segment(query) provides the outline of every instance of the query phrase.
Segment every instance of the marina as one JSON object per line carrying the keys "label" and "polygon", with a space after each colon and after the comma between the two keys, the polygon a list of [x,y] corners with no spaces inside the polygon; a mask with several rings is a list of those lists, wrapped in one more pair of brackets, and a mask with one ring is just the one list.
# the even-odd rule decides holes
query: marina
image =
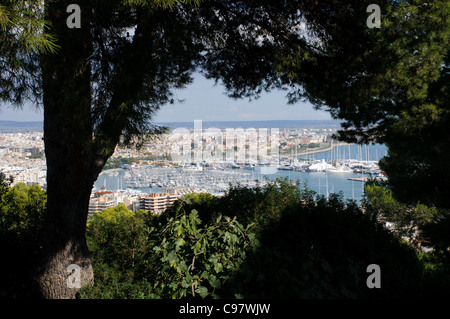
{"label": "marina", "polygon": [[378,160],[386,154],[386,147],[382,145],[369,145],[365,147],[358,145],[342,145],[326,152],[311,154],[306,157],[302,156],[280,158],[280,163],[276,167],[272,166],[257,164],[238,165],[234,163],[197,164],[174,165],[168,162],[166,166],[146,165],[135,165],[124,168],[105,171],[101,174],[95,184],[95,189],[99,189],[103,186],[110,190],[131,190],[143,193],[153,193],[164,192],[168,189],[178,190],[182,189],[194,192],[206,192],[218,196],[223,195],[230,185],[238,185],[250,187],[263,186],[269,181],[282,177],[286,177],[290,180],[307,186],[318,194],[327,196],[331,193],[342,192],[345,199],[352,199],[358,202],[363,194],[364,182],[369,178],[386,179],[378,167]]}

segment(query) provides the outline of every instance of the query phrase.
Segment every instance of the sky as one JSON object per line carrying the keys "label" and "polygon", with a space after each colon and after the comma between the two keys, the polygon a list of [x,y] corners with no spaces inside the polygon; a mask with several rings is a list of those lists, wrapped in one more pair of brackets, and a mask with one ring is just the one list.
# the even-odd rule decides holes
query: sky
{"label": "sky", "polygon": [[[223,87],[219,85],[214,86],[214,81],[205,79],[202,75],[194,74],[194,82],[182,90],[176,90],[174,99],[185,100],[181,103],[177,102],[173,104],[165,105],[160,109],[154,118],[154,122],[191,122],[195,120],[210,121],[247,121],[270,120],[331,120],[329,112],[314,110],[311,104],[302,102],[292,105],[287,104],[286,92],[276,91],[262,94],[261,98],[251,101],[247,99],[234,100],[226,96]],[[15,109],[3,104],[0,107],[0,120],[11,121],[43,121],[43,114],[42,110],[37,110],[30,105],[26,105],[21,109]]]}

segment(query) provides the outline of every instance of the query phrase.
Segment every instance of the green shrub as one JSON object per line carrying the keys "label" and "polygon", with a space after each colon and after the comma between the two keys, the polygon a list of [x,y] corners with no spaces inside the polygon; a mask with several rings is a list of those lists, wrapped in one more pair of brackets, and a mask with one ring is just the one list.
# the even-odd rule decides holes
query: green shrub
{"label": "green shrub", "polygon": [[239,270],[242,263],[245,259],[247,251],[256,245],[256,239],[251,230],[251,226],[244,227],[233,218],[219,216],[214,223],[203,225],[196,210],[192,210],[189,214],[183,212],[173,218],[169,219],[164,227],[151,235],[155,240],[153,260],[153,273],[152,280],[154,284],[155,293],[164,298],[199,297],[204,298],[208,296],[216,298],[220,296],[220,288]]}

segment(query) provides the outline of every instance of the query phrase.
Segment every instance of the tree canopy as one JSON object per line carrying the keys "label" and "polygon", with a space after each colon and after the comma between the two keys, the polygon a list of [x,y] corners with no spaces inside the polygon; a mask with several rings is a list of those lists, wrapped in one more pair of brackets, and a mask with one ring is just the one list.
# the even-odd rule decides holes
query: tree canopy
{"label": "tree canopy", "polygon": [[292,102],[304,99],[311,101],[317,108],[328,110],[334,118],[344,120],[344,124],[338,135],[341,140],[364,143],[372,142],[387,144],[390,153],[380,162],[380,166],[387,174],[395,196],[406,203],[422,202],[446,208],[450,207],[448,187],[450,172],[445,164],[449,159],[448,106],[450,17],[450,5],[448,1],[378,1],[381,8],[381,28],[370,29],[365,25],[363,9],[354,0],[337,7],[333,15],[329,15],[331,11],[320,11],[323,38],[319,37],[319,46],[306,52],[301,50],[282,55],[280,69],[295,88],[288,93]]}
{"label": "tree canopy", "polygon": [[58,47],[55,36],[49,31],[50,25],[43,17],[43,9],[41,1],[27,1],[5,0],[0,5],[0,68],[2,71],[0,75],[0,102],[6,102],[21,106],[25,100],[38,101],[41,96],[39,73],[39,69],[37,59],[37,54],[42,53],[55,53]]}

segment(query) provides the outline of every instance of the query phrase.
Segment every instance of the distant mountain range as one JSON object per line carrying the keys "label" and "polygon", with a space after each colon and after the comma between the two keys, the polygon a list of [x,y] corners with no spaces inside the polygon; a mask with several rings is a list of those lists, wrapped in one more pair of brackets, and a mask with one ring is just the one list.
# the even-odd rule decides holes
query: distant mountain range
{"label": "distant mountain range", "polygon": [[[332,120],[266,120],[264,121],[202,121],[202,128],[212,128],[212,127],[220,129],[229,128],[277,128],[281,129],[288,128],[340,128],[340,122]],[[28,132],[43,131],[43,122],[0,121],[0,132]],[[178,128],[194,128],[194,121],[189,122],[168,122],[154,123],[156,124],[166,126],[173,129]]]}

